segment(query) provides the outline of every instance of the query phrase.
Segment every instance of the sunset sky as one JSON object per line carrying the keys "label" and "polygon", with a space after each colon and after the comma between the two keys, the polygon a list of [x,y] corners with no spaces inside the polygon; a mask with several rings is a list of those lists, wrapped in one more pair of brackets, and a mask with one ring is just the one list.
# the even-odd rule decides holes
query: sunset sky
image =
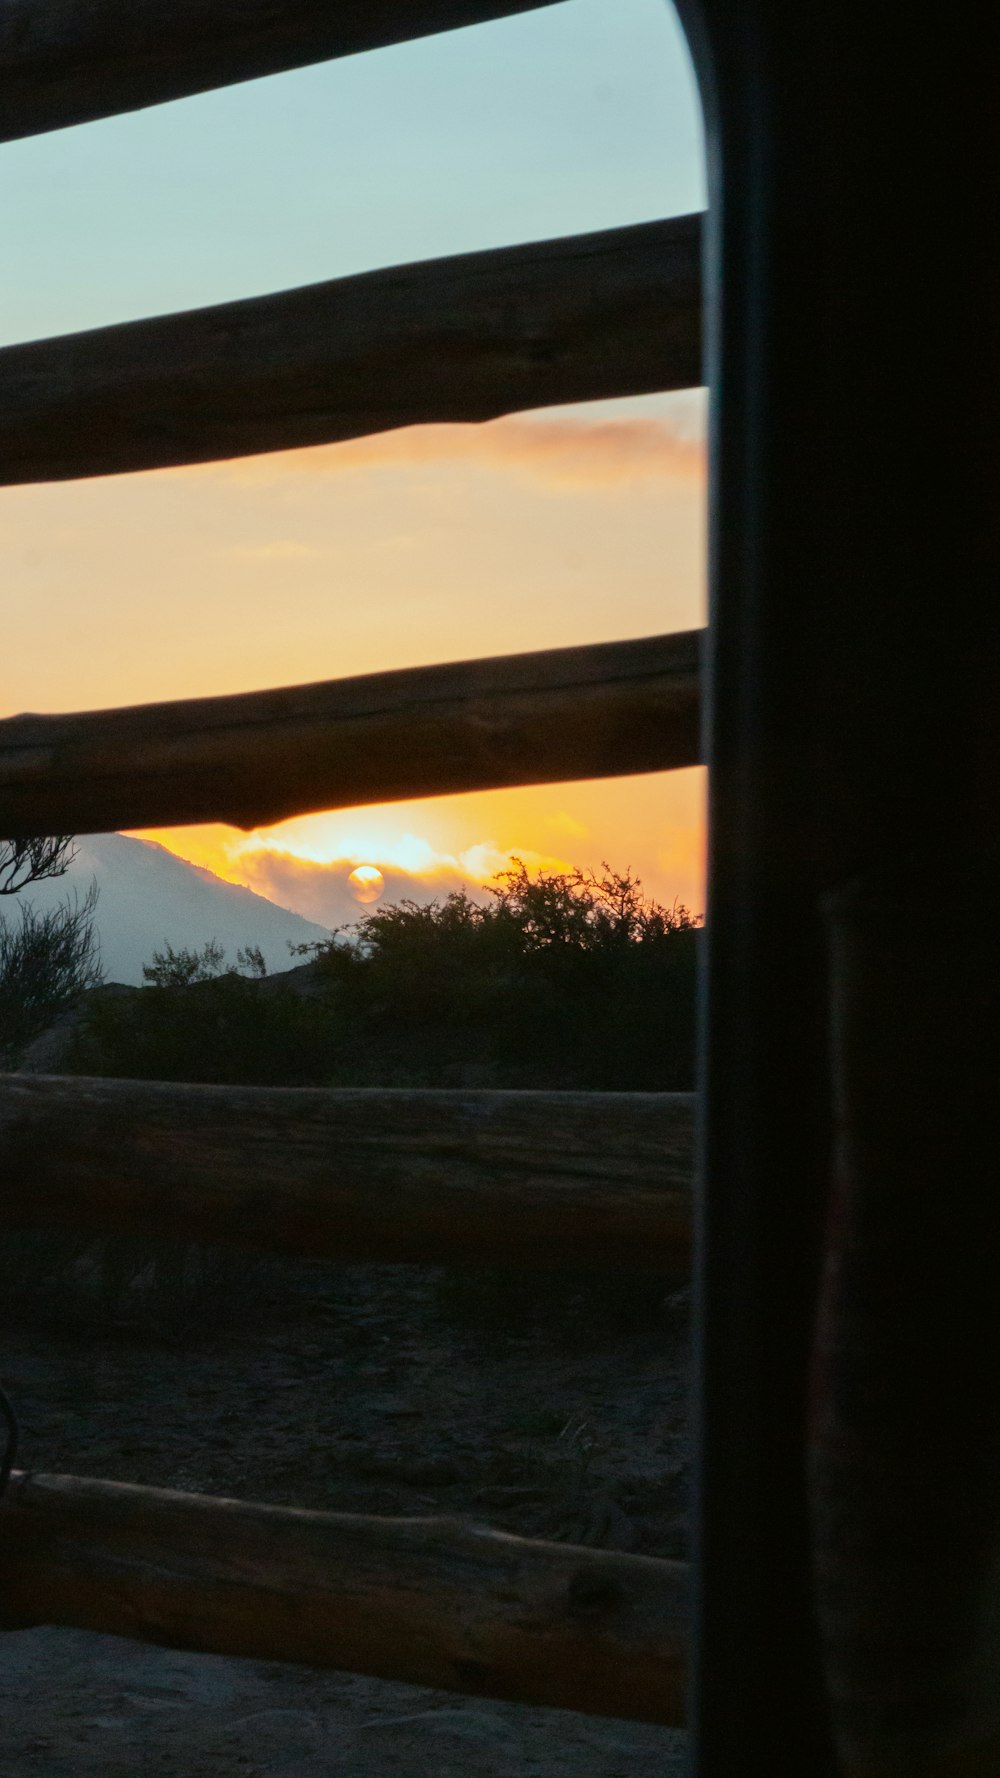
{"label": "sunset sky", "polygon": [[[337,446],[188,469],[0,492],[5,621],[0,713],[97,707],[244,690],[443,660],[649,634],[704,622],[704,403],[700,392],[523,414],[480,427],[431,426]],[[705,204],[700,115],[688,55],[672,10],[660,0],[572,0],[546,11],[387,49],[0,149],[0,229],[4,242],[0,338],[5,343],[279,289],[384,265],[692,212]],[[702,773],[478,794],[303,818],[250,837],[222,827],[160,830],[153,838],[320,921],[356,864],[384,866],[392,894],[485,882],[514,852],[535,863],[633,866],[656,895],[702,909]]]}

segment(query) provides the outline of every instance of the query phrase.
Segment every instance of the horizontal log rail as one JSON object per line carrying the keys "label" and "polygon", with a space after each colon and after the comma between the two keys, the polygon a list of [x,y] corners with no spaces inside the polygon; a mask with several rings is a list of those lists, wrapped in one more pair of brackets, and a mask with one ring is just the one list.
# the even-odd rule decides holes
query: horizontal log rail
{"label": "horizontal log rail", "polygon": [[418,7],[409,0],[280,0],[128,0],[4,0],[0,12],[0,141],[65,127],[321,61],[552,5],[556,0],[422,0]]}
{"label": "horizontal log rail", "polygon": [[516,410],[694,386],[701,382],[700,216],[693,216],[391,268],[232,303],[13,346],[0,350],[0,484],[28,483],[150,469],[333,442],[426,422],[478,422]]}
{"label": "horizontal log rail", "polygon": [[301,1511],[95,1480],[15,1473],[0,1507],[0,1618],[9,1626],[51,1624],[87,1629],[180,1648],[339,1669],[478,1695],[674,1725],[683,1723],[687,1592],[686,1566],[652,1558],[528,1540],[443,1519],[396,1519]]}
{"label": "horizontal log rail", "polygon": [[701,631],[395,671],[263,692],[68,715],[23,715],[0,721],[0,834],[11,836],[96,832],[216,820],[250,828],[314,810],[543,782],[578,780],[691,766],[701,761],[699,672]]}
{"label": "horizontal log rail", "polygon": [[686,1276],[690,1268],[693,1150],[693,1096],[678,1094],[302,1089],[186,1085],[68,1077],[0,1076],[0,1226],[81,1228],[90,1232],[216,1243],[351,1262],[511,1265],[537,1269],[621,1267]]}

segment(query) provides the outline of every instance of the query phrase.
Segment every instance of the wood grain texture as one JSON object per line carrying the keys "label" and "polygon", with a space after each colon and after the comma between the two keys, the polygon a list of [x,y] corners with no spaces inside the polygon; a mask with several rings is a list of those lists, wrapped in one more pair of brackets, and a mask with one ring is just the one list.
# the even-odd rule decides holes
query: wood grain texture
{"label": "wood grain texture", "polygon": [[80,1228],[99,1233],[213,1242],[350,1262],[513,1265],[536,1269],[629,1267],[685,1277],[690,1270],[694,1101],[692,1095],[516,1091],[297,1089],[190,1085],[4,1074],[0,1081],[0,1226]]}
{"label": "wood grain texture", "polygon": [[553,4],[552,0],[410,0],[242,0],[4,0],[0,12],[0,142],[100,118],[313,63]]}
{"label": "wood grain texture", "polygon": [[397,1519],[308,1512],[74,1477],[15,1474],[0,1509],[4,1580],[0,1610],[7,1625],[55,1624],[104,1632],[169,1646],[351,1671],[484,1696],[676,1725],[682,1723],[688,1576],[684,1565],[641,1556],[538,1542],[438,1518]]}
{"label": "wood grain texture", "polygon": [[478,422],[516,410],[694,386],[701,382],[700,216],[694,216],[397,267],[232,303],[14,346],[0,351],[0,483],[22,483],[112,474],[329,443],[426,422]]}
{"label": "wood grain texture", "polygon": [[314,810],[513,785],[585,779],[690,766],[701,761],[699,672],[701,631],[398,671],[263,692],[70,715],[23,715],[0,721],[0,834],[21,836],[111,831],[213,820],[250,828]]}

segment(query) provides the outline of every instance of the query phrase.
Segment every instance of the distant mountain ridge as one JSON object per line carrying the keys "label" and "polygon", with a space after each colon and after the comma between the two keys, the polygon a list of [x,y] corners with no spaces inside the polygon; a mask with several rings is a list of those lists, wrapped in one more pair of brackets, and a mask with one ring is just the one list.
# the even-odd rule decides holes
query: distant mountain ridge
{"label": "distant mountain ridge", "polygon": [[74,894],[82,896],[95,879],[100,889],[96,915],[105,980],[140,985],[143,966],[163,947],[198,949],[209,939],[217,939],[233,963],[239,947],[259,945],[269,971],[287,971],[292,961],[287,946],[328,938],[328,930],[242,886],[229,883],[203,867],[188,863],[157,843],[114,834],[82,837],[75,842],[77,856],[64,877],[34,885],[7,906],[14,907],[22,899],[47,908]]}

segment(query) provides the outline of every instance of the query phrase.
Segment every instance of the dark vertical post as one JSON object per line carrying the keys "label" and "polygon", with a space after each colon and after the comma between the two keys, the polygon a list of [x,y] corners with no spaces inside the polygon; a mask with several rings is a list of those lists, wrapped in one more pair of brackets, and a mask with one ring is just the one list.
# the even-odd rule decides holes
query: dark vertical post
{"label": "dark vertical post", "polygon": [[712,384],[711,625],[708,707],[711,812],[708,976],[704,1001],[703,1205],[699,1243],[700,1423],[694,1731],[696,1778],[736,1778],[751,1771],[816,1778],[836,1771],[816,1615],[806,1471],[807,1398],[831,1168],[829,1008],[823,901],[853,879],[923,884],[931,922],[996,868],[996,832],[989,801],[996,735],[990,691],[998,608],[996,433],[986,426],[997,385],[997,268],[988,9],[958,0],[927,30],[898,2],[681,0],[706,103],[712,193],[707,265],[709,378]]}

